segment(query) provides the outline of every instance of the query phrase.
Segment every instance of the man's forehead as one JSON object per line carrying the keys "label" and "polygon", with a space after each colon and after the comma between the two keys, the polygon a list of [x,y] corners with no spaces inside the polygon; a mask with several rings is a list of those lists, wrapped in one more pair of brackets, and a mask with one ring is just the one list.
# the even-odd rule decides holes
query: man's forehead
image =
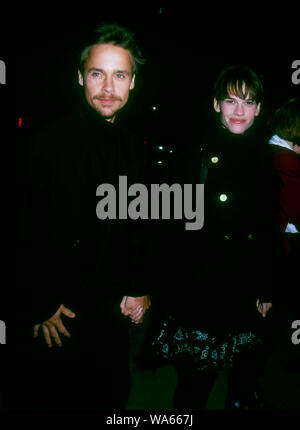
{"label": "man's forehead", "polygon": [[98,63],[103,65],[105,64],[118,65],[122,65],[121,69],[129,69],[131,72],[132,65],[130,53],[127,49],[111,44],[99,44],[91,46],[89,51],[86,62],[86,66]]}

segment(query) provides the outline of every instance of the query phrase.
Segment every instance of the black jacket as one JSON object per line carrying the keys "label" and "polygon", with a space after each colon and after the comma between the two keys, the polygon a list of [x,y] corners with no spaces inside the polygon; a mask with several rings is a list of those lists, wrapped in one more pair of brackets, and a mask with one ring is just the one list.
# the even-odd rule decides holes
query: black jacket
{"label": "black jacket", "polygon": [[[253,127],[244,135],[235,135],[216,125],[209,128],[207,134],[179,148],[172,167],[171,182],[188,183],[204,183],[204,227],[197,231],[186,231],[183,223],[174,223],[174,229],[169,235],[169,268],[173,267],[176,275],[172,280],[166,299],[172,298],[175,314],[184,319],[184,325],[225,328],[231,326],[248,327],[256,323],[257,315],[255,304],[257,297],[266,302],[277,300],[282,254],[280,235],[279,204],[272,181],[264,161],[264,136]],[[220,200],[221,195],[225,196],[225,201]]]}
{"label": "black jacket", "polygon": [[107,122],[86,104],[82,103],[75,111],[59,119],[48,127],[38,131],[31,139],[26,160],[22,217],[21,261],[22,265],[22,289],[30,319],[36,322],[40,322],[53,315],[61,303],[72,309],[85,301],[92,304],[116,295],[141,296],[147,294],[145,271],[142,257],[146,239],[146,231],[139,221],[123,220],[99,220],[96,215],[96,206],[100,198],[96,196],[96,188],[103,183],[113,184],[118,192],[119,175],[126,175],[128,179],[128,187],[132,183],[145,183],[146,159],[143,143],[120,125]]}

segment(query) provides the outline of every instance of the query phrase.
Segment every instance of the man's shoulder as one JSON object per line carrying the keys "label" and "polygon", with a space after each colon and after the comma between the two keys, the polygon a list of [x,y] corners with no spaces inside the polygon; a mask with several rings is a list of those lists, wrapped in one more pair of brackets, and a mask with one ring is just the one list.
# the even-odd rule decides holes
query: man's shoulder
{"label": "man's shoulder", "polygon": [[67,122],[69,122],[67,117],[66,115],[62,115],[43,122],[41,123],[31,125],[27,133],[28,139],[34,140],[41,139],[47,139],[47,137],[60,132],[61,129],[67,128]]}

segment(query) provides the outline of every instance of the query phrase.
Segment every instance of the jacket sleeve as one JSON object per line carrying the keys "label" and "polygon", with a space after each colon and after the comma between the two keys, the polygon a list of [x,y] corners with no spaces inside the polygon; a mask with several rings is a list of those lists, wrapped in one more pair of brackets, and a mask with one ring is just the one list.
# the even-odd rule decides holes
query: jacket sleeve
{"label": "jacket sleeve", "polygon": [[[151,230],[150,219],[139,219],[135,220],[129,220],[124,227],[126,230],[125,235],[127,242],[126,251],[127,255],[123,255],[128,267],[128,277],[122,288],[122,294],[126,296],[136,297],[140,297],[151,294],[152,287],[149,277],[149,260],[150,250],[149,245]],[[128,178],[131,183],[145,184],[149,193],[151,179],[150,174],[150,161],[147,147],[134,136],[132,139],[131,153],[134,166],[132,166],[131,173]],[[128,187],[131,186],[129,182]]]}
{"label": "jacket sleeve", "polygon": [[279,300],[282,294],[284,259],[284,252],[283,239],[280,215],[279,183],[278,178],[273,168],[270,152],[265,151],[260,160],[260,169],[256,170],[260,179],[258,193],[260,204],[259,241],[259,249],[258,262],[259,266],[258,271],[260,279],[258,291],[261,301],[266,302],[274,302]]}
{"label": "jacket sleeve", "polygon": [[50,282],[51,277],[46,267],[47,255],[47,241],[49,237],[48,226],[47,222],[49,211],[49,191],[51,172],[51,158],[49,153],[47,152],[45,143],[41,135],[35,135],[30,138],[23,171],[23,179],[22,198],[20,224],[20,262],[22,275],[20,285],[20,291],[23,302],[22,308],[26,314],[26,320],[32,324],[41,322],[52,316],[57,310],[60,304],[57,296],[56,287]]}

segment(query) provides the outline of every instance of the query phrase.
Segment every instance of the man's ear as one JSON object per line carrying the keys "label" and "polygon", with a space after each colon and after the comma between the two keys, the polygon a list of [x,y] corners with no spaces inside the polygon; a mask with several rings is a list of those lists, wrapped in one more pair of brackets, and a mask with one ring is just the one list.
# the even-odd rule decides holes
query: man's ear
{"label": "man's ear", "polygon": [[135,74],[133,74],[131,79],[130,86],[131,87],[129,87],[131,91],[134,87],[135,85]]}
{"label": "man's ear", "polygon": [[220,111],[220,105],[218,101],[217,102],[216,98],[214,98],[213,107],[214,105],[214,110],[219,113]]}
{"label": "man's ear", "polygon": [[258,116],[260,112],[261,104],[262,103],[258,103],[257,108],[256,106],[255,116]]}
{"label": "man's ear", "polygon": [[79,85],[83,86],[84,85],[83,78],[82,74],[81,73],[79,69],[78,72],[78,81]]}

